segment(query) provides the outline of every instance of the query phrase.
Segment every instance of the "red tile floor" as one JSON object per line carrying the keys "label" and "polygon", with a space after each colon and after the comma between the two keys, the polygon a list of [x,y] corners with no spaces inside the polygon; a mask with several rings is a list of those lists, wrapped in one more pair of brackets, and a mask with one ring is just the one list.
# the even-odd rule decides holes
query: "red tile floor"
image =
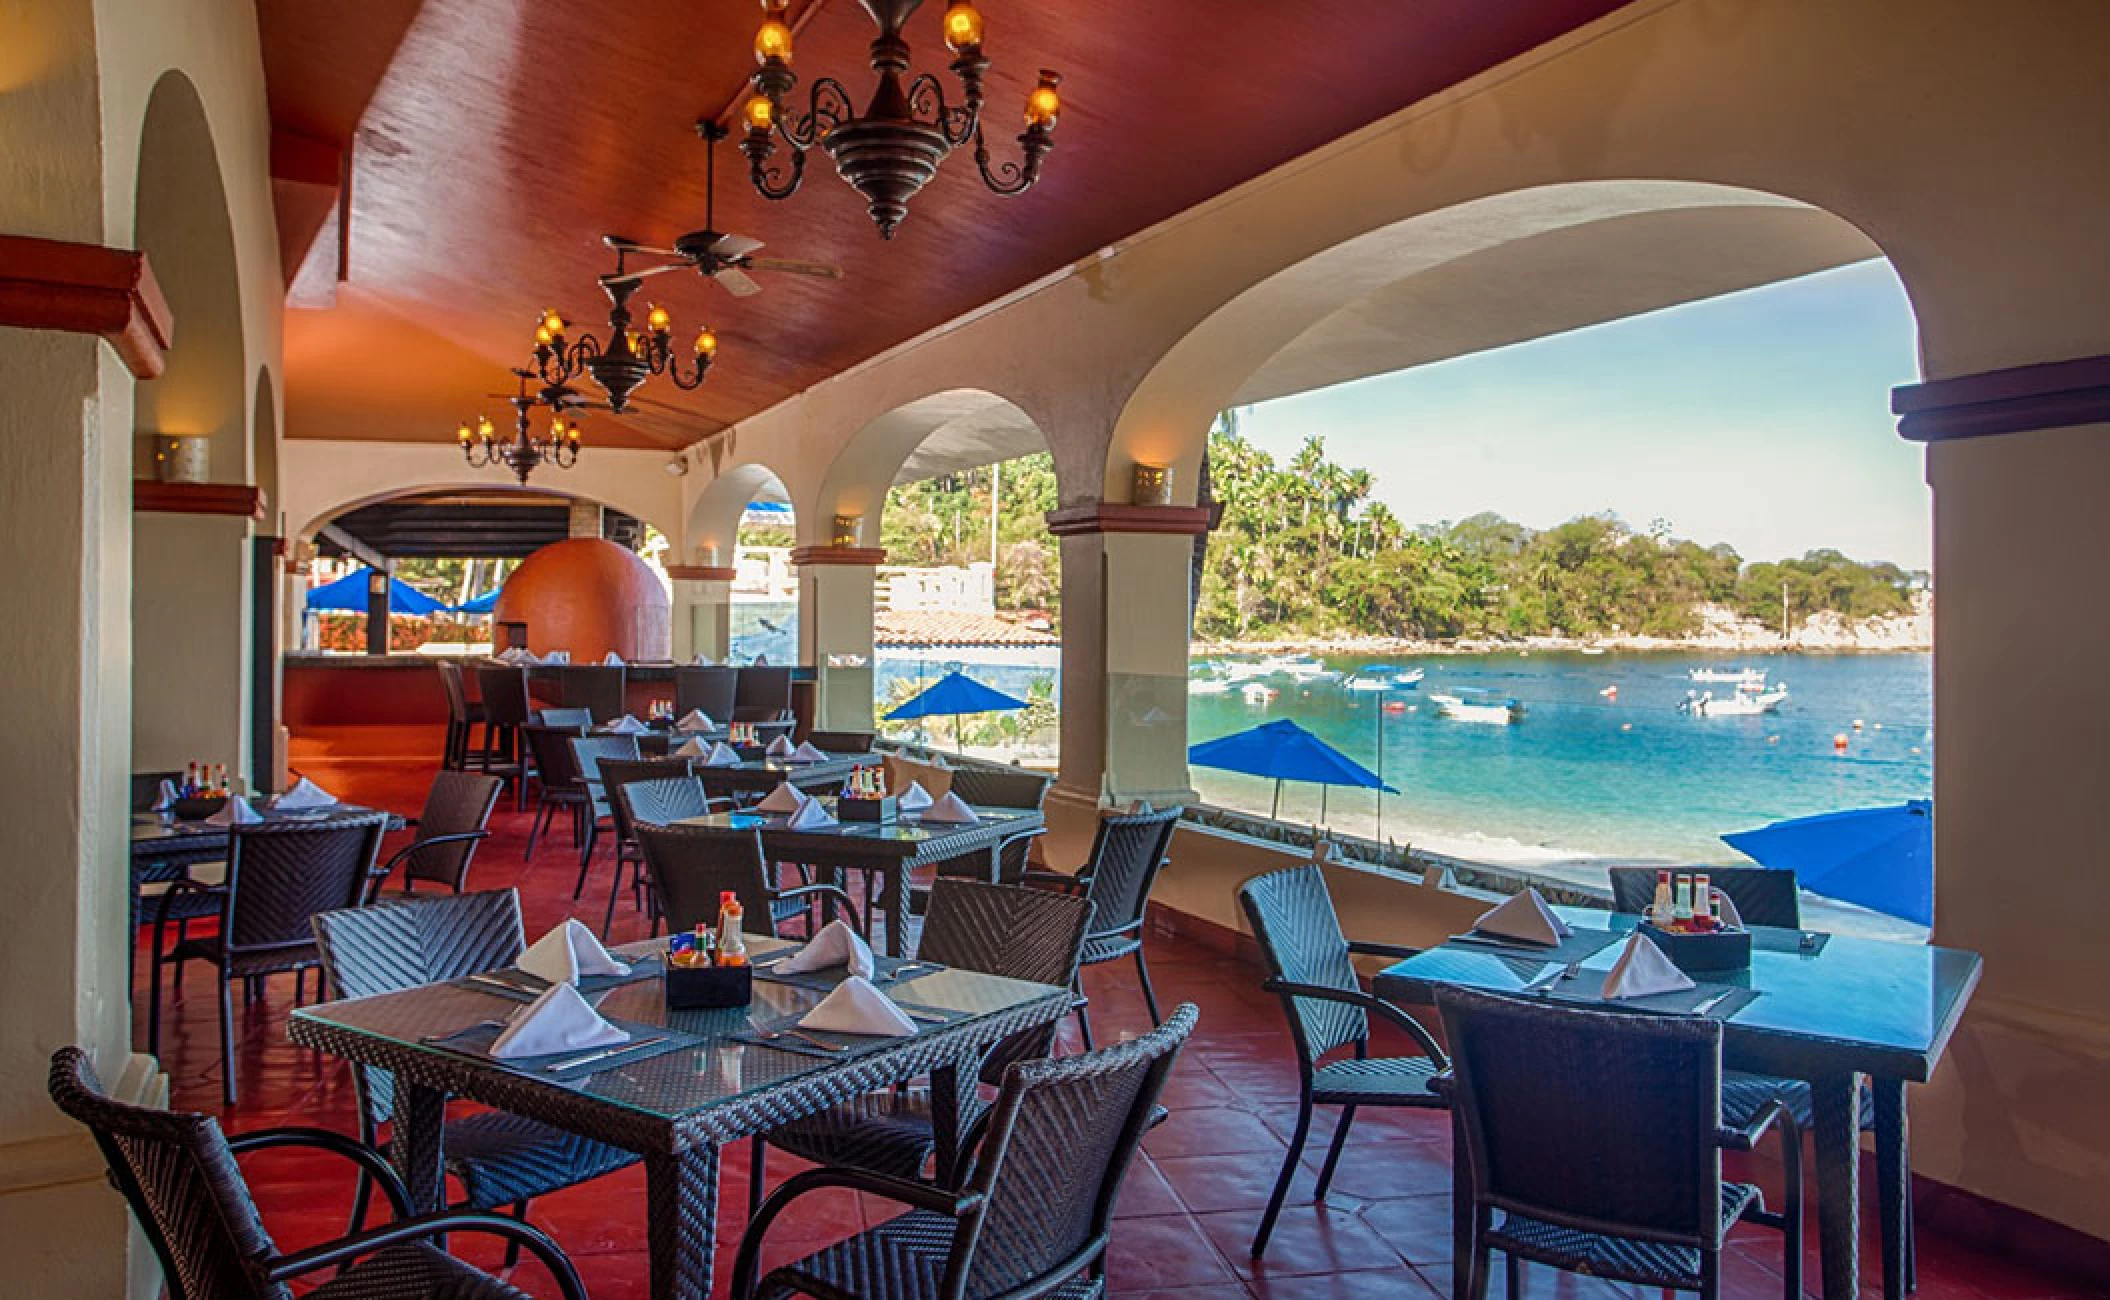
{"label": "red tile floor", "polygon": [[[1309,1298],[1449,1295],[1449,1136],[1443,1119],[1415,1113],[1366,1112],[1357,1125],[1327,1207],[1311,1203],[1312,1181],[1332,1125],[1323,1112],[1265,1262],[1250,1261],[1246,1247],[1275,1175],[1295,1113],[1296,1074],[1279,1006],[1258,990],[1255,970],[1189,943],[1158,938],[1149,951],[1161,999],[1198,1003],[1201,1026],[1168,1085],[1171,1120],[1150,1135],[1123,1192],[1108,1265],[1112,1290],[1120,1296]],[[222,1118],[232,1132],[296,1122],[354,1132],[352,1093],[344,1066],[288,1044],[283,1024],[292,999],[291,979],[280,978],[259,1005],[236,1008],[241,1103]],[[535,1202],[532,1215],[570,1254],[597,1300],[646,1295],[642,1175],[633,1170]],[[610,880],[607,853],[598,854],[585,899],[575,908],[569,897],[577,860],[560,835],[524,863],[526,819],[504,801],[471,873],[471,888],[519,888],[531,937],[570,913],[598,924]],[[262,1152],[243,1161],[268,1224],[282,1248],[298,1248],[342,1233],[351,1187],[332,1161]],[[2070,1284],[2013,1260],[1968,1250],[1922,1232],[1920,1296],[1927,1300],[2100,1295],[2101,1287]],[[166,1013],[161,1058],[171,1077],[173,1106],[220,1110],[215,1008],[201,969]],[[347,799],[415,814],[431,769],[413,762],[317,756],[304,764],[308,773]],[[808,1200],[803,1211],[779,1221],[766,1262],[800,1253],[893,1213],[885,1202],[846,1194]],[[1778,1236],[1762,1229],[1739,1229],[1728,1254],[1725,1294],[1739,1299],[1780,1296]],[[1097,1030],[1106,1039],[1147,1024],[1130,968],[1117,964],[1086,975]],[[745,1143],[726,1152],[720,1231],[720,1293],[745,1216]],[[1628,1289],[1541,1269],[1528,1269],[1523,1290],[1532,1297],[1610,1297]],[[626,941],[644,932],[625,902],[613,938]],[[523,1286],[546,1295],[549,1288],[532,1263],[519,1269]],[[495,1265],[496,1253],[457,1236],[457,1250]],[[787,1175],[796,1163],[779,1153],[771,1173]],[[1777,1172],[1766,1166],[1756,1176],[1777,1184]],[[1068,1030],[1062,1051],[1078,1050]]]}

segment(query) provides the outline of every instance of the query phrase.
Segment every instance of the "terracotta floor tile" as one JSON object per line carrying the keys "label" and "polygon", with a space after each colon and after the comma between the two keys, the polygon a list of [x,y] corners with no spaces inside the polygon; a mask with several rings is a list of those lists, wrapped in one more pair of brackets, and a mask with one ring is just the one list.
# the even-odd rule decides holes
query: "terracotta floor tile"
{"label": "terracotta floor tile", "polygon": [[1405,1263],[1380,1235],[1362,1222],[1352,1208],[1308,1207],[1296,1213],[1286,1208],[1277,1224],[1263,1259],[1255,1262],[1249,1253],[1258,1216],[1239,1212],[1199,1215],[1200,1223],[1240,1277],[1269,1279],[1349,1271],[1403,1269]]}
{"label": "terracotta floor tile", "polygon": [[1263,1156],[1270,1162],[1279,1161],[1285,1148],[1282,1140],[1261,1119],[1245,1110],[1226,1108],[1182,1110],[1175,1121],[1169,1121],[1147,1134],[1144,1149],[1154,1156],[1170,1157],[1239,1154]]}
{"label": "terracotta floor tile", "polygon": [[1116,1288],[1145,1290],[1198,1286],[1241,1290],[1239,1281],[1195,1219],[1185,1214],[1119,1220],[1114,1226],[1107,1270],[1110,1283]]}
{"label": "terracotta floor tile", "polygon": [[[1223,1155],[1157,1159],[1156,1164],[1184,1205],[1199,1213],[1234,1210],[1249,1211],[1254,1222],[1268,1201],[1280,1167],[1280,1159],[1247,1155]],[[1291,1187],[1289,1205],[1298,1205],[1299,1189],[1308,1202],[1310,1187],[1309,1179],[1302,1179]]]}

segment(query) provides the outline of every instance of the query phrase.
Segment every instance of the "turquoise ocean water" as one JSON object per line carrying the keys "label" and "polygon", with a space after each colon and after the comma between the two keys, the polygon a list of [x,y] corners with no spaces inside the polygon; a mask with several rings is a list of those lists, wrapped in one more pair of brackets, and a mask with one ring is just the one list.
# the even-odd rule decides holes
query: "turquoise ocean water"
{"label": "turquoise ocean water", "polygon": [[[1333,791],[1327,799],[1328,823],[1353,833],[1373,834],[1467,856],[1524,861],[1560,853],[1723,862],[1739,860],[1716,836],[1787,817],[1932,795],[1931,657],[1923,653],[1736,657],[1671,654],[1508,654],[1325,662],[1347,673],[1369,662],[1426,669],[1426,678],[1415,691],[1361,695],[1321,681],[1298,687],[1277,679],[1281,694],[1268,704],[1247,704],[1238,695],[1190,697],[1189,730],[1196,742],[1288,716],[1381,774],[1402,792],[1379,800],[1369,792]],[[1776,715],[1695,719],[1676,710],[1689,688],[1729,693],[1733,685],[1691,682],[1688,669],[1731,665],[1764,668],[1791,693]],[[1455,688],[1475,688],[1522,701],[1528,716],[1509,727],[1438,718],[1427,696]],[[1194,783],[1210,802],[1265,811],[1273,783],[1196,768]],[[1283,793],[1283,817],[1311,821],[1320,810],[1317,790],[1290,786]],[[1383,700],[1404,701],[1407,711],[1385,712]]]}

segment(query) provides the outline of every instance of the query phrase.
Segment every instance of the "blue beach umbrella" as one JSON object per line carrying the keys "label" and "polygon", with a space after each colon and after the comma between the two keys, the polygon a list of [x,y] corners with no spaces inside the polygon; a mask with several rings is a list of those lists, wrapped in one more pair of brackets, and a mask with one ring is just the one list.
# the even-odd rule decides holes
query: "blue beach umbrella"
{"label": "blue beach umbrella", "polygon": [[465,614],[480,615],[493,613],[502,588],[496,588],[453,606],[453,612]]}
{"label": "blue beach umbrella", "polygon": [[1279,719],[1251,729],[1191,746],[1188,757],[1191,765],[1275,779],[1276,785],[1272,816],[1278,813],[1282,782],[1289,780],[1322,785],[1321,821],[1325,820],[1324,791],[1334,785],[1399,793],[1375,774],[1289,719]]}
{"label": "blue beach umbrella", "polygon": [[[350,574],[308,592],[305,607],[308,612],[365,612],[368,608],[369,576],[374,572],[371,568],[361,567]],[[390,609],[393,614],[422,616],[445,611],[447,607],[441,602],[390,576]]]}
{"label": "blue beach umbrella", "polygon": [[1781,821],[1754,830],[1724,834],[1722,840],[1765,866],[1796,871],[1799,886],[1818,894],[1931,927],[1933,902],[1932,801],[1915,799],[1903,804],[1835,812]]}
{"label": "blue beach umbrella", "polygon": [[[958,716],[968,714],[1027,709],[1028,703],[987,686],[958,671],[951,671],[931,686],[897,707],[886,715],[887,720],[899,721],[938,716]],[[960,744],[958,727],[956,722],[956,749]]]}

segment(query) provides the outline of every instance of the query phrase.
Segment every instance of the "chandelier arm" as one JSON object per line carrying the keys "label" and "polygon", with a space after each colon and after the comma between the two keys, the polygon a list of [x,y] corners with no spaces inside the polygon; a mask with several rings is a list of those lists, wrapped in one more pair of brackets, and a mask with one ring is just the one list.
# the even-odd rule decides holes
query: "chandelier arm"
{"label": "chandelier arm", "polygon": [[681,362],[670,354],[665,361],[664,374],[679,388],[687,392],[698,388],[705,380],[712,366],[713,358],[702,354],[695,355],[693,368],[685,371]]}
{"label": "chandelier arm", "polygon": [[568,383],[586,369],[587,363],[599,356],[602,350],[600,343],[593,334],[587,333],[561,347],[539,346],[535,349],[536,374],[547,385],[559,385]]}
{"label": "chandelier arm", "polygon": [[999,195],[1012,196],[1022,193],[1037,181],[1044,156],[1052,147],[1052,140],[1035,128],[1030,128],[1018,137],[1022,150],[1021,159],[993,162],[982,128],[977,124],[973,134],[975,145],[974,160],[986,186]]}
{"label": "chandelier arm", "polygon": [[806,155],[804,149],[792,148],[788,166],[771,165],[771,158],[775,151],[774,142],[765,138],[758,143],[751,141],[743,143],[743,151],[748,153],[750,164],[750,179],[757,192],[767,199],[782,200],[790,197],[798,189],[803,177]]}

